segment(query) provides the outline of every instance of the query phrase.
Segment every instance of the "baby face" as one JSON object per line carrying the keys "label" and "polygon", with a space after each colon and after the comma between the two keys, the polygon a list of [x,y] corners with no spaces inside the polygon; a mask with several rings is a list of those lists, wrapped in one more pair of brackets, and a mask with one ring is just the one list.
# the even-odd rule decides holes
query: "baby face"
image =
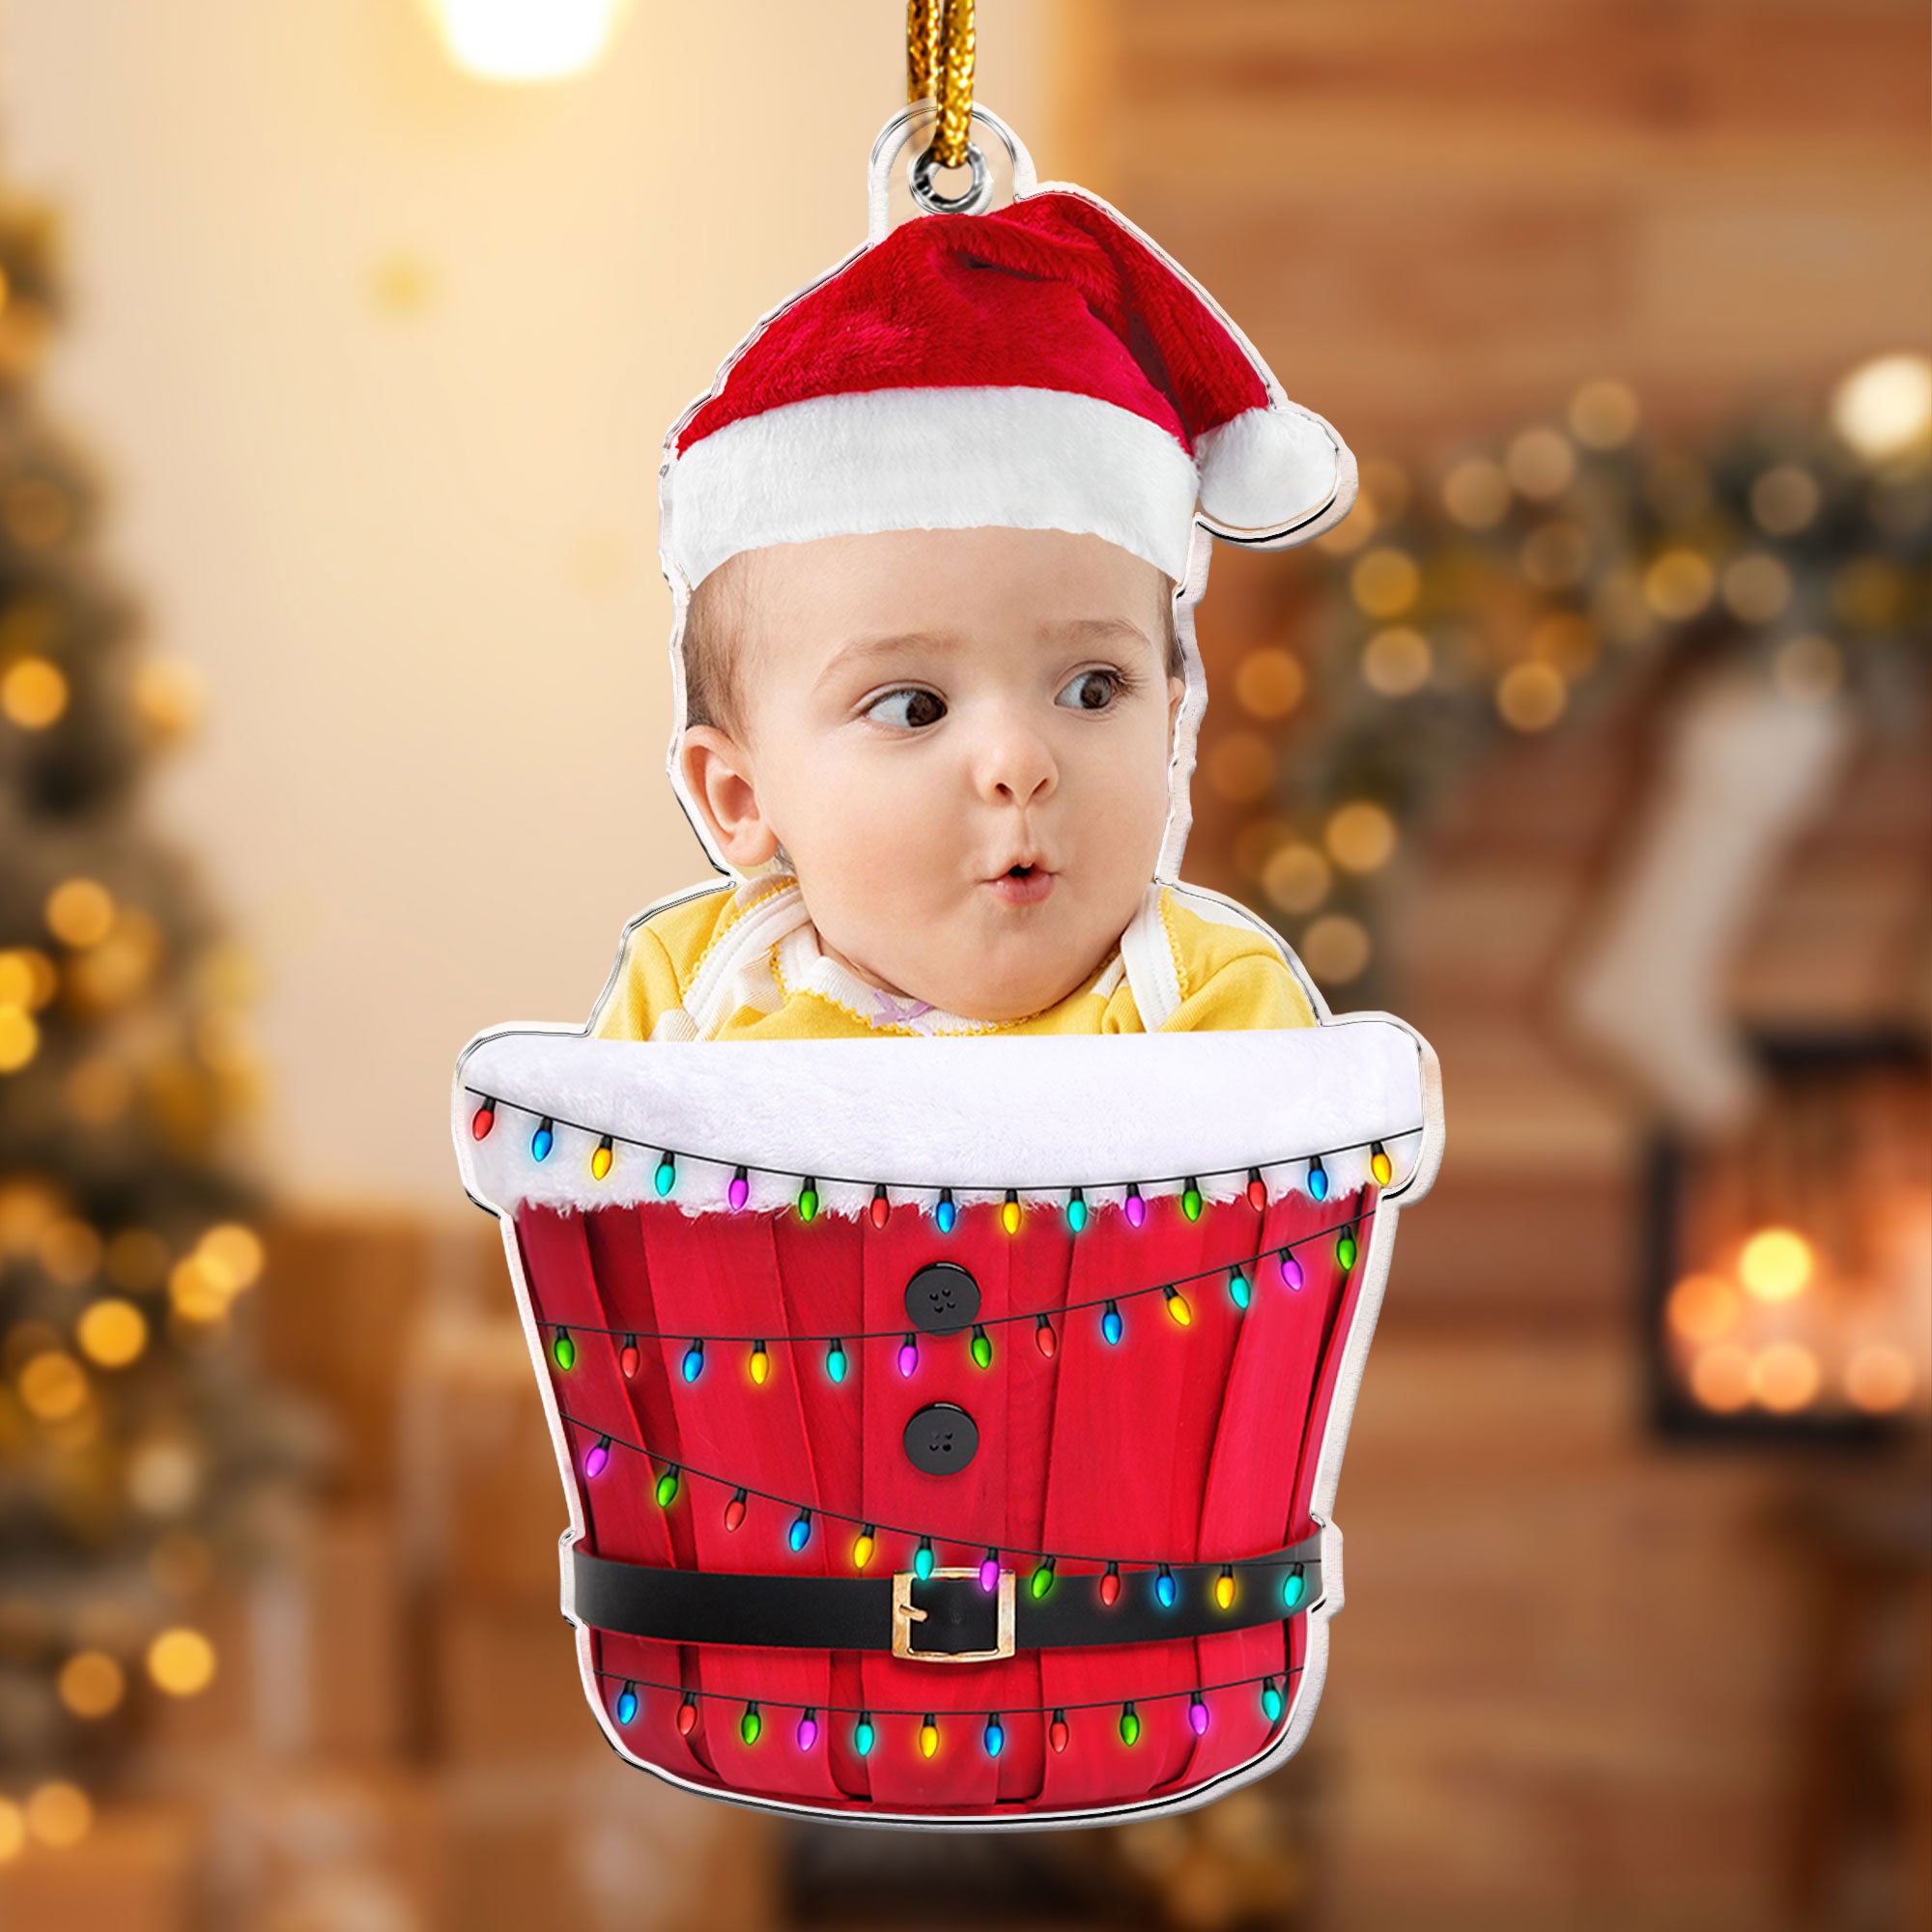
{"label": "baby face", "polygon": [[742,554],[721,567],[740,714],[729,725],[694,725],[681,748],[685,780],[732,865],[753,867],[783,847],[825,951],[874,985],[971,1018],[1011,1021],[1055,1004],[1094,976],[1118,941],[1154,869],[1166,819],[1172,724],[1185,686],[1168,671],[1170,581],[1152,565],[1091,534],[988,527],[841,536]]}

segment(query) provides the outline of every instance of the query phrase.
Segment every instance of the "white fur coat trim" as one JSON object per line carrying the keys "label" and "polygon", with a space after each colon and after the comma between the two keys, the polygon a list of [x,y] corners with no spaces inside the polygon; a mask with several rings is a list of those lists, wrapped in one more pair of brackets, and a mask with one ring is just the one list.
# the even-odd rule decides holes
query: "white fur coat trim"
{"label": "white fur coat trim", "polygon": [[[675,1203],[689,1212],[724,1210],[733,1165],[747,1164],[752,1210],[794,1203],[802,1175],[815,1177],[822,1211],[862,1215],[880,1182],[895,1202],[930,1208],[945,1185],[961,1206],[1017,1189],[1023,1204],[1064,1207],[1069,1186],[1083,1186],[1097,1209],[1137,1180],[1144,1196],[1178,1193],[1190,1174],[1209,1203],[1241,1198],[1250,1167],[1260,1167],[1271,1198],[1306,1188],[1307,1155],[1321,1152],[1335,1199],[1370,1180],[1370,1141],[1381,1140],[1394,1167],[1385,1196],[1417,1199],[1439,1158],[1440,1110],[1433,1057],[1410,1028],[1379,1014],[1301,1029],[1196,1034],[753,1042],[611,1041],[526,1030],[482,1037],[463,1057],[453,1094],[452,1129],[468,1191],[485,1206],[506,1210],[526,1200],[576,1210],[653,1200],[660,1149],[676,1153]],[[589,1157],[603,1132],[619,1136],[609,1176],[594,1179]],[[553,1119],[554,1150],[541,1163],[530,1156],[531,1136],[542,1114]],[[497,1100],[494,1129],[479,1143],[470,1129],[482,1094]]]}

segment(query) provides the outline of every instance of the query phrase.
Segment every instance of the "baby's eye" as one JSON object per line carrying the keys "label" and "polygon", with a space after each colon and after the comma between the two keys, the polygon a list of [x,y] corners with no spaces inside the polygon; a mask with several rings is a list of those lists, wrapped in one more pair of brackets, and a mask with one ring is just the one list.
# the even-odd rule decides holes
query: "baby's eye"
{"label": "baby's eye", "polygon": [[1122,691],[1124,681],[1117,671],[1094,668],[1077,674],[1060,693],[1056,702],[1075,709],[1096,711],[1110,706]]}
{"label": "baby's eye", "polygon": [[946,713],[946,704],[935,693],[920,688],[904,688],[885,694],[867,708],[866,715],[887,724],[910,728],[921,728],[937,723]]}

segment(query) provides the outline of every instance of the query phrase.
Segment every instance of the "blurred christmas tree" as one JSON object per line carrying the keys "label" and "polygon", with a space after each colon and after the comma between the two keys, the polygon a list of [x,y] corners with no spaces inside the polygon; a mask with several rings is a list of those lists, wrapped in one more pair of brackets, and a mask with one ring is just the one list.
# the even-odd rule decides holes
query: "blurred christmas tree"
{"label": "blurred christmas tree", "polygon": [[247,961],[218,935],[190,869],[143,824],[141,784],[158,751],[192,724],[193,687],[184,670],[134,647],[135,614],[92,560],[102,493],[87,466],[38,415],[32,383],[60,312],[56,223],[46,210],[0,205],[0,1859],[30,1835],[56,1845],[85,1834],[93,1799],[128,1764],[128,1746],[158,1697],[195,1694],[221,1665],[196,1617],[216,1576],[248,1546],[253,1508],[289,1456],[234,1338],[231,1305],[261,1274],[258,1202],[241,1174],[234,1135],[257,1082],[245,1015]]}

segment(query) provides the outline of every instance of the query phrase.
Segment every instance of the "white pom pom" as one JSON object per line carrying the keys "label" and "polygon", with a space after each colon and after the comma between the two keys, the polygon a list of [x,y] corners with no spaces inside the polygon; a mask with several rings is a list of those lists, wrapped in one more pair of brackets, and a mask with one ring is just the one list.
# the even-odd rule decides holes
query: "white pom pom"
{"label": "white pom pom", "polygon": [[1251,541],[1298,542],[1333,526],[1346,514],[1356,494],[1356,467],[1352,453],[1325,421],[1312,412],[1293,405],[1251,409],[1194,439],[1202,514],[1233,532],[1251,533]]}

